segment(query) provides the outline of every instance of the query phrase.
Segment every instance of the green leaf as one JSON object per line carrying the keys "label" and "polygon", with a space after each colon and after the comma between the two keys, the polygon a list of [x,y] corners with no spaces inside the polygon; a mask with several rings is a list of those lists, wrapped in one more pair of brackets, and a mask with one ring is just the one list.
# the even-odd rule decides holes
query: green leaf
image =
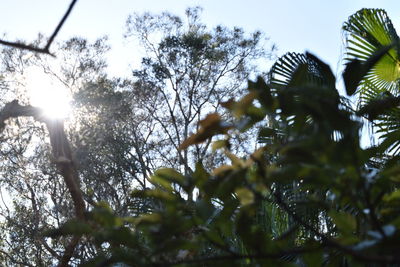
{"label": "green leaf", "polygon": [[329,213],[329,215],[332,219],[334,223],[341,232],[350,234],[354,232],[356,229],[357,223],[355,218],[350,214],[342,212],[331,210]]}
{"label": "green leaf", "polygon": [[357,59],[354,59],[347,63],[345,69],[343,73],[343,77],[347,95],[353,95],[356,91],[361,82],[371,70],[381,59],[394,45],[389,45],[383,47],[377,51],[367,60],[363,62]]}
{"label": "green leaf", "polygon": [[183,175],[174,169],[170,168],[162,168],[155,171],[154,176],[158,176],[159,178],[164,179],[170,182],[175,182],[179,184],[181,184],[184,182],[185,178]]}
{"label": "green leaf", "polygon": [[131,194],[131,195],[134,199],[135,197],[140,198],[155,198],[164,201],[176,201],[177,197],[172,193],[172,191],[167,192],[164,190],[159,189],[155,189],[149,190],[151,189],[147,189],[145,190],[134,190]]}
{"label": "green leaf", "polygon": [[398,201],[400,201],[400,189],[398,189],[392,192],[393,193],[388,194],[383,197],[383,200],[387,202]]}
{"label": "green leaf", "polygon": [[210,175],[205,169],[202,163],[201,162],[197,162],[195,168],[195,172],[194,170],[193,176],[196,186],[200,188],[201,189],[206,182],[207,182],[210,177]]}
{"label": "green leaf", "polygon": [[249,205],[254,203],[255,198],[254,193],[250,190],[244,187],[240,187],[242,188],[237,188],[235,191],[235,193],[239,200],[241,205],[244,206]]}
{"label": "green leaf", "polygon": [[151,213],[153,214],[146,214],[139,216],[141,217],[136,218],[134,222],[136,225],[143,224],[151,224],[158,223],[162,222],[162,217],[160,214],[156,213]]}
{"label": "green leaf", "polygon": [[384,96],[380,97],[374,98],[360,109],[357,113],[359,115],[363,115],[367,114],[368,115],[368,119],[372,121],[372,120],[376,119],[379,115],[382,115],[389,110],[396,107],[400,104],[400,97],[395,97],[389,92],[383,92]]}
{"label": "green leaf", "polygon": [[308,253],[307,253],[303,255],[303,259],[307,267],[319,267],[324,265],[323,262],[323,254],[320,252],[322,251],[314,251],[316,252]]}
{"label": "green leaf", "polygon": [[49,237],[57,237],[65,235],[79,235],[88,234],[92,233],[93,229],[92,228],[88,223],[84,222],[75,219],[71,219],[73,220],[68,221],[61,226],[60,228],[56,229],[52,229],[44,232],[43,235]]}

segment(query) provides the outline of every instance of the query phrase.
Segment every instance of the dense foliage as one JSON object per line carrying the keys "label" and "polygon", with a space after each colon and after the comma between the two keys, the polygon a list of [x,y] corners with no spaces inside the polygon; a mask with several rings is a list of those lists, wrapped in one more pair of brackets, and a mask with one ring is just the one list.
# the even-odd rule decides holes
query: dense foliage
{"label": "dense foliage", "polygon": [[[237,101],[231,100],[222,104],[236,117],[234,121],[226,121],[216,113],[208,115],[200,124],[199,130],[180,145],[182,149],[204,142],[215,136],[223,137],[213,142],[213,149],[222,151],[231,162],[209,171],[199,161],[192,173],[184,173],[168,168],[159,169],[150,177],[154,188],[134,191],[131,198],[149,200],[154,203],[151,210],[136,217],[116,217],[105,203],[101,204],[89,214],[91,225],[71,221],[52,235],[74,233],[78,228],[103,246],[107,244],[106,252],[94,258],[89,264],[109,264],[121,262],[134,266],[153,265],[235,265],[342,266],[399,264],[398,252],[399,248],[398,188],[398,156],[385,153],[398,140],[385,138],[381,144],[367,148],[360,147],[360,131],[364,117],[381,120],[388,110],[398,109],[396,104],[383,106],[384,101],[398,99],[392,96],[383,100],[372,98],[355,111],[336,89],[336,79],[328,66],[313,55],[289,53],[278,60],[272,68],[266,83],[261,77],[255,82],[249,82],[247,94]],[[398,44],[390,43],[365,57],[349,59],[343,76],[348,94],[363,93],[367,78],[371,76]],[[259,128],[259,147],[248,155],[236,155],[231,150],[231,133],[247,131],[253,127]],[[354,16],[361,20],[383,12],[379,10],[362,10]],[[199,196],[193,201],[186,197],[195,189]],[[353,36],[368,38],[366,34]]]}
{"label": "dense foliage", "polygon": [[[253,60],[269,57],[273,51],[264,50],[262,33],[246,34],[239,28],[228,29],[222,25],[210,30],[200,21],[200,8],[187,9],[186,17],[182,18],[166,13],[161,15],[135,14],[127,21],[126,39],[138,40],[145,53],[141,67],[132,71],[132,77],[110,77],[107,73],[106,53],[110,49],[105,37],[92,41],[77,37],[53,45],[57,58],[40,55],[31,55],[28,51],[4,48],[1,54],[2,105],[15,103],[16,98],[23,106],[31,102],[28,89],[30,73],[40,76],[35,79],[51,80],[53,86],[65,88],[71,94],[73,111],[64,128],[74,155],[73,164],[78,171],[82,195],[89,209],[102,201],[108,203],[118,216],[136,216],[153,208],[157,205],[154,201],[131,198],[132,189],[145,189],[152,186],[148,181],[150,174],[160,166],[176,167],[190,172],[198,158],[203,157],[211,167],[218,162],[218,157],[212,157],[207,145],[199,145],[195,150],[184,152],[179,150],[179,144],[195,130],[197,123],[207,112],[221,110],[220,102],[234,95],[240,95],[248,75],[256,72]],[[0,150],[2,155],[1,173],[2,197],[0,210],[3,241],[0,245],[1,264],[5,265],[50,266],[69,259],[65,250],[74,251],[70,264],[74,265],[96,256],[106,249],[85,238],[81,238],[75,249],[71,248],[74,238],[64,237],[53,241],[41,234],[50,229],[59,227],[74,216],[75,202],[60,170],[54,147],[44,122],[39,118],[16,117],[3,124],[8,112],[3,107],[0,118],[3,128]],[[35,45],[40,46],[45,40],[40,35]]]}
{"label": "dense foliage", "polygon": [[[64,64],[59,72],[42,59],[10,61],[14,58],[26,59],[22,55],[8,49],[2,54],[9,67],[3,71],[3,77],[13,77],[17,68],[11,63],[38,64],[67,85],[74,94],[75,115],[68,132],[77,159],[83,195],[89,207],[84,219],[76,218],[71,214],[72,205],[56,169],[47,160],[49,151],[43,142],[31,142],[30,136],[44,136],[44,129],[38,124],[27,126],[27,121],[14,121],[16,125],[23,123],[19,133],[5,132],[2,153],[10,158],[1,165],[3,179],[14,202],[12,208],[3,208],[3,239],[0,256],[5,265],[54,265],[71,236],[82,237],[70,263],[85,266],[112,266],[119,263],[134,266],[270,266],[400,266],[400,243],[398,141],[398,61],[399,39],[384,10],[363,9],[351,16],[344,26],[347,37],[347,60],[343,78],[347,95],[359,97],[359,104],[355,110],[348,99],[337,92],[337,80],[329,66],[312,54],[288,53],[277,60],[267,76],[248,82],[246,91],[241,87],[253,69],[252,61],[266,52],[259,47],[260,35],[256,33],[247,38],[240,29],[230,30],[219,26],[210,32],[200,23],[198,9],[187,9],[187,24],[171,14],[132,16],[127,23],[127,36],[137,36],[147,52],[140,69],[134,71],[131,80],[111,79],[104,72],[105,63],[100,55],[108,49],[103,38],[92,44],[78,38],[68,41],[62,50],[66,58],[75,57],[71,66]],[[363,124],[367,118],[372,122],[383,142],[366,148],[360,142]],[[157,42],[148,34],[157,30]]]}

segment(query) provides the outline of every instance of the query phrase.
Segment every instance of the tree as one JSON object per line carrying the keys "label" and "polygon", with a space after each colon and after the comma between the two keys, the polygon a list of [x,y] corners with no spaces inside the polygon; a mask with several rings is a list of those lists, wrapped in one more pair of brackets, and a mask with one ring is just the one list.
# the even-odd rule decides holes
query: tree
{"label": "tree", "polygon": [[[221,103],[242,94],[245,81],[250,75],[255,73],[255,60],[270,57],[274,48],[267,52],[262,45],[262,34],[257,31],[247,37],[242,29],[236,27],[231,29],[219,25],[210,31],[200,20],[200,7],[187,9],[184,20],[169,13],[164,13],[157,15],[146,13],[142,15],[137,14],[130,16],[127,22],[127,38],[135,37],[143,48],[146,55],[142,60],[142,67],[133,71],[132,100],[135,113],[140,114],[143,119],[137,122],[135,137],[141,138],[142,142],[135,151],[136,155],[147,169],[153,169],[162,166],[182,169],[185,174],[191,173],[196,162],[203,161],[206,166],[211,167],[215,165],[215,155],[210,153],[210,143],[200,144],[183,151],[179,149],[180,144],[198,127],[197,123],[209,112],[222,111]],[[231,145],[240,145],[239,141]],[[148,170],[143,176],[148,175]]]}
{"label": "tree", "polygon": [[[40,234],[45,230],[61,224],[71,217],[75,217],[73,212],[77,207],[77,203],[72,194],[72,200],[68,193],[71,187],[63,182],[63,176],[70,174],[75,176],[74,180],[81,180],[80,187],[74,190],[90,204],[99,199],[107,200],[116,209],[126,209],[126,203],[116,202],[115,191],[123,181],[119,181],[110,186],[118,177],[98,181],[97,186],[104,188],[108,185],[112,190],[97,190],[95,194],[90,194],[96,177],[86,171],[95,168],[95,164],[77,165],[80,161],[86,160],[83,143],[87,134],[93,137],[103,130],[96,126],[102,111],[112,108],[103,103],[103,110],[93,110],[90,114],[84,110],[91,106],[82,107],[77,104],[74,119],[69,122],[64,129],[63,123],[48,118],[38,109],[29,106],[29,99],[24,90],[24,82],[21,76],[27,73],[31,67],[41,68],[59,81],[76,95],[88,84],[97,83],[98,90],[109,89],[110,83],[104,76],[105,63],[103,58],[107,48],[104,39],[100,39],[91,44],[81,38],[74,38],[59,45],[58,55],[63,64],[60,68],[56,59],[29,56],[27,52],[8,48],[4,49],[2,55],[3,62],[2,77],[7,89],[5,101],[18,98],[20,102],[13,101],[5,105],[1,113],[2,129],[3,127],[1,149],[3,158],[1,167],[2,187],[7,190],[1,206],[2,228],[5,238],[0,251],[5,258],[3,263],[9,265],[21,264],[30,265],[54,265],[58,260],[65,265],[73,255],[75,260],[86,257],[96,250],[87,242],[81,242],[76,250],[77,239],[61,239],[57,242],[50,242]],[[55,151],[68,151],[62,144],[70,145],[75,156],[59,154]],[[77,218],[82,220],[84,208],[78,203]],[[73,168],[68,171],[64,166],[69,161],[73,162]],[[118,106],[110,101],[113,110],[118,111]],[[50,135],[43,126],[42,121],[46,122]],[[20,118],[19,116],[33,116],[33,119]],[[9,117],[17,117],[12,120],[4,123]],[[59,162],[59,156],[62,156],[65,163]],[[116,124],[120,123],[116,117],[112,122]],[[80,173],[80,179],[77,178],[77,169]],[[64,164],[57,167],[53,163]],[[97,156],[102,153],[98,148]],[[51,146],[53,150],[52,156],[50,152]],[[117,157],[119,153],[111,153]],[[87,101],[82,96],[81,101]],[[109,163],[103,160],[105,166]],[[124,196],[117,196],[118,200]],[[121,108],[124,103],[119,103]]]}

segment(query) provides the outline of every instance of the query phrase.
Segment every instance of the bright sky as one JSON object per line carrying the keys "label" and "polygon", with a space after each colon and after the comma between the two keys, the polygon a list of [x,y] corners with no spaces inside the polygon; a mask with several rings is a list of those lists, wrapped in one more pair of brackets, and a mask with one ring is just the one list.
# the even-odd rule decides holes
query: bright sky
{"label": "bright sky", "polygon": [[[386,10],[400,33],[400,0],[383,0],[377,1],[368,0],[279,0],[140,0],[79,0],[56,40],[64,40],[75,35],[92,39],[108,34],[112,49],[109,55],[110,73],[115,76],[128,74],[130,69],[129,65],[137,65],[141,59],[134,46],[123,40],[124,26],[128,15],[137,12],[142,13],[146,11],[158,13],[166,10],[178,15],[183,15],[186,8],[199,5],[204,8],[202,19],[211,27],[221,24],[228,26],[238,26],[243,28],[248,32],[259,30],[263,31],[278,48],[278,56],[288,52],[299,52],[310,51],[331,65],[334,72],[340,77],[341,58],[343,47],[343,39],[341,28],[349,16],[362,8],[382,8]],[[14,0],[12,1],[3,1],[0,11],[0,34],[7,33],[6,39],[12,41],[17,39],[34,40],[39,32],[49,37],[70,4],[70,0]]]}
{"label": "bright sky", "polygon": [[[124,26],[127,16],[132,13],[148,11],[156,13],[167,10],[182,16],[186,7],[198,5],[204,7],[202,20],[212,27],[218,24],[243,27],[247,31],[262,30],[278,47],[278,55],[284,54],[289,51],[298,52],[311,51],[330,64],[335,72],[340,58],[343,41],[341,30],[342,23],[352,14],[363,7],[385,8],[396,27],[400,30],[400,2],[396,0],[364,1],[358,0],[273,0],[148,0],[144,1],[132,0],[79,0],[59,35],[58,40],[64,39],[76,35],[94,39],[99,36],[108,35],[113,49],[110,58],[110,64],[113,72],[125,72],[129,69],[128,64],[135,60],[135,49],[123,41]],[[21,38],[32,41],[40,31],[49,36],[69,5],[70,0],[15,0],[13,1],[3,1],[0,13],[0,33],[6,32],[9,39]]]}

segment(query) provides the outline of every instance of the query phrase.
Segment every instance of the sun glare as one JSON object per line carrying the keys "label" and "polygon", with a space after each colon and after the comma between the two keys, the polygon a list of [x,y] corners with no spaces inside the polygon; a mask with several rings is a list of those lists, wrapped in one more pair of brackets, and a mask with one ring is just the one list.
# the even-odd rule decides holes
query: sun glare
{"label": "sun glare", "polygon": [[27,74],[25,77],[26,89],[30,98],[31,105],[42,108],[44,111],[45,115],[51,118],[66,118],[69,116],[71,109],[70,105],[71,97],[68,89],[59,81],[55,78],[51,77],[39,68],[31,68],[25,73]]}

